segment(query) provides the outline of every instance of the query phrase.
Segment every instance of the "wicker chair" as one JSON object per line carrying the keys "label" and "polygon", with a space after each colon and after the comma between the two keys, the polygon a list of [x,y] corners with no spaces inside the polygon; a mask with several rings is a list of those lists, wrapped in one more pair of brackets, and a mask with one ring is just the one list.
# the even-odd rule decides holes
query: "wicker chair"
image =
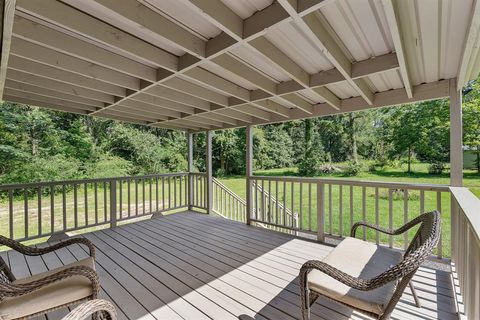
{"label": "wicker chair", "polygon": [[[377,226],[362,222],[357,223],[352,227],[351,236],[346,238],[326,257],[321,261],[312,260],[305,263],[302,267],[299,274],[302,315],[303,319],[309,319],[311,306],[319,296],[335,301],[376,319],[388,319],[406,287],[410,284],[417,306],[419,305],[411,281],[416,271],[429,255],[437,244],[440,236],[440,214],[437,210],[423,214],[396,230],[383,229]],[[356,239],[355,234],[358,227],[364,226],[389,235],[401,235],[416,225],[420,225],[414,237],[403,255],[398,251]]]}
{"label": "wicker chair", "polygon": [[89,301],[83,303],[70,312],[69,314],[62,318],[62,320],[81,320],[101,312],[105,317],[103,318],[110,320],[116,320],[117,318],[116,312],[115,308],[111,302],[101,299],[97,299]]}
{"label": "wicker chair", "polygon": [[73,244],[81,244],[87,246],[90,251],[90,257],[62,267],[21,279],[16,279],[12,272],[4,260],[0,257],[0,318],[4,320],[15,319],[22,319],[44,314],[51,311],[84,301],[97,298],[99,290],[99,281],[95,269],[95,248],[91,242],[82,238],[74,238],[60,242],[48,247],[42,248],[29,247],[0,235],[0,245],[5,245],[25,255],[34,256],[39,256]]}

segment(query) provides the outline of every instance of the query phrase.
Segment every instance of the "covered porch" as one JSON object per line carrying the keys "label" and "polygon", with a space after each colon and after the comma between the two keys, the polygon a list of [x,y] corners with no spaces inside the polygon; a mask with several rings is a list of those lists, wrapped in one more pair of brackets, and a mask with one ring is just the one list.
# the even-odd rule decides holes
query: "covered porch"
{"label": "covered porch", "polygon": [[[19,241],[31,241],[49,237],[52,242],[77,233],[93,241],[100,253],[97,261],[103,296],[116,304],[121,319],[157,318],[214,319],[244,318],[283,319],[300,317],[297,278],[299,267],[308,259],[322,259],[359,219],[393,229],[429,210],[440,210],[443,222],[441,236],[430,260],[417,273],[414,280],[423,306],[416,308],[408,292],[403,295],[392,317],[396,319],[427,319],[480,318],[480,240],[479,199],[462,186],[462,88],[479,74],[480,3],[476,1],[424,1],[260,0],[256,1],[56,0],[2,0],[2,42],[0,62],[0,98],[13,102],[161,128],[185,131],[188,143],[188,172],[142,176],[30,183],[1,186],[0,234]],[[260,125],[418,102],[436,99],[450,99],[450,185],[437,185],[294,177],[262,177],[254,174],[253,127]],[[240,197],[214,178],[212,164],[212,135],[215,130],[246,127],[246,198]],[[10,251],[2,254],[18,276],[26,276],[80,259],[87,253],[77,246],[40,258],[25,258]],[[321,319],[366,318],[345,307],[320,299],[312,309],[312,317]],[[413,235],[395,237],[362,230],[362,239],[397,250],[405,250]],[[193,135],[206,132],[206,172],[195,172],[193,160]],[[63,310],[47,317],[61,317]]]}

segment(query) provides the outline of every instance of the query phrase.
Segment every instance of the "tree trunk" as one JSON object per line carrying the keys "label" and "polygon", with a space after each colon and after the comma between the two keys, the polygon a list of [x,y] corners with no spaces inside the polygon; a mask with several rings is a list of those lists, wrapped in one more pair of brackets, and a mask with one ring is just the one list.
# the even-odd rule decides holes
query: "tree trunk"
{"label": "tree trunk", "polygon": [[476,154],[477,156],[476,163],[477,169],[477,173],[480,173],[480,146],[477,146],[477,150]]}
{"label": "tree trunk", "polygon": [[355,118],[352,113],[349,113],[349,130],[351,145],[351,155],[352,161],[356,164],[358,164],[358,159],[357,142],[355,128]]}
{"label": "tree trunk", "polygon": [[408,152],[408,168],[407,172],[410,173],[411,173],[411,161],[412,149],[409,145]]}

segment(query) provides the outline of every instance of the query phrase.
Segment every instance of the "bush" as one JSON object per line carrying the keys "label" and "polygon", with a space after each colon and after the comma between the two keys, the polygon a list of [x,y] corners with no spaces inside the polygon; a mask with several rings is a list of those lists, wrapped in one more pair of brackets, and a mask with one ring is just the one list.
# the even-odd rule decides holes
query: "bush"
{"label": "bush", "polygon": [[386,160],[382,160],[376,160],[372,162],[369,163],[368,170],[370,172],[376,172],[384,170],[388,165],[388,161]]}
{"label": "bush", "polygon": [[223,177],[227,176],[226,175],[226,171],[224,169],[220,168],[216,171],[216,176],[220,178]]}
{"label": "bush", "polygon": [[98,159],[87,166],[86,171],[86,175],[90,178],[100,178],[121,177],[130,175],[133,167],[130,161],[124,159],[117,156],[112,155],[108,154],[102,154]]}
{"label": "bush", "polygon": [[360,173],[361,169],[361,165],[352,161],[349,161],[343,172],[344,176],[356,176]]}
{"label": "bush", "polygon": [[54,181],[76,179],[80,179],[84,177],[81,169],[80,168],[80,162],[73,158],[68,158],[60,154],[48,157],[35,156],[20,164],[2,178],[2,183],[27,183],[49,181]]}
{"label": "bush", "polygon": [[439,174],[443,173],[443,172],[446,168],[444,163],[438,162],[436,162],[429,165],[428,170],[429,174]]}

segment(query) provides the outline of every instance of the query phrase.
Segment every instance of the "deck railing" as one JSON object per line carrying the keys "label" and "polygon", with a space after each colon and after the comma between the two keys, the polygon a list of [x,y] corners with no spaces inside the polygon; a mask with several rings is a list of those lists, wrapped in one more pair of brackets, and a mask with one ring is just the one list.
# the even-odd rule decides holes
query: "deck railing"
{"label": "deck railing", "polygon": [[108,224],[115,226],[117,222],[140,217],[161,211],[165,211],[187,207],[188,201],[188,173],[175,173],[141,176],[98,179],[91,179],[4,185],[0,186],[0,234],[21,241],[50,236],[56,233],[73,231]]}
{"label": "deck railing", "polygon": [[207,178],[206,173],[195,172],[197,173],[189,173],[191,186],[190,189],[191,193],[190,200],[190,208],[194,208],[206,210],[207,208]]}
{"label": "deck railing", "polygon": [[214,212],[226,218],[237,221],[244,222],[246,221],[246,202],[239,196],[223,184],[217,179],[213,178],[213,208]]}
{"label": "deck railing", "polygon": [[[274,177],[252,176],[252,184],[259,186],[268,196],[262,196],[262,191],[252,193],[252,211],[250,217],[252,222],[259,223],[307,234],[315,235],[322,242],[326,236],[335,237],[349,236],[351,225],[358,221],[366,221],[391,228],[397,228],[421,213],[436,209],[440,211],[444,220],[442,237],[435,253],[438,257],[450,256],[450,199],[448,186],[440,185],[430,185],[334,179],[287,177]],[[377,243],[404,249],[408,246],[409,241],[413,236],[413,232],[400,237],[385,236],[377,232],[361,230],[363,239]],[[298,224],[286,214],[284,207],[292,212],[293,217],[298,216]]]}
{"label": "deck railing", "polygon": [[460,291],[463,299],[463,311],[468,319],[480,319],[480,214],[480,200],[470,191],[466,188],[455,188],[451,188],[452,200],[452,263],[456,277],[456,285],[460,287]]}

